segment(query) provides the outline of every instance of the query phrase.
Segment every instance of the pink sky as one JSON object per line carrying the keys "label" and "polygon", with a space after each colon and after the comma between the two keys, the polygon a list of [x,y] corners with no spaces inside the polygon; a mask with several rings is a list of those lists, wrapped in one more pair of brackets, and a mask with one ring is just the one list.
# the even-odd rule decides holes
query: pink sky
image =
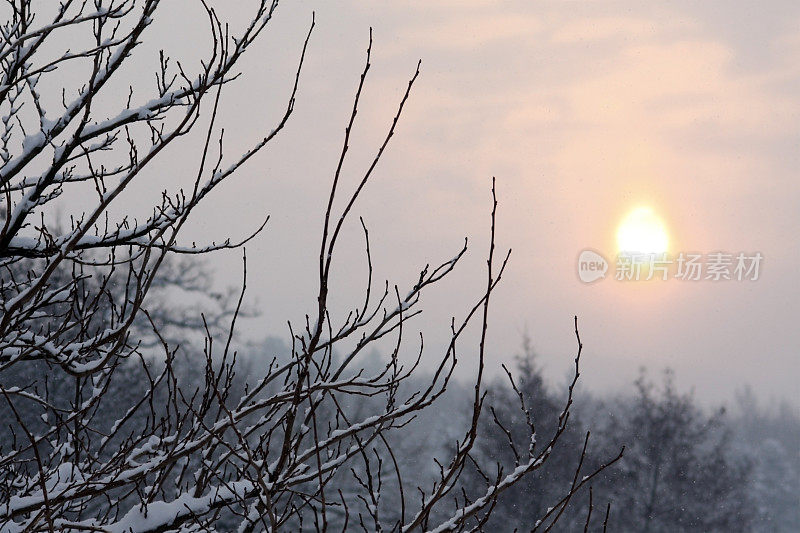
{"label": "pink sky", "polygon": [[[800,6],[794,2],[681,2],[646,7],[640,2],[526,2],[497,4],[488,2],[332,3],[310,1],[281,5],[270,31],[242,67],[245,76],[224,95],[223,120],[229,133],[226,145],[236,154],[270,127],[282,109],[312,10],[316,10],[316,25],[294,117],[276,145],[247,166],[239,177],[218,192],[192,230],[191,239],[244,234],[268,213],[273,217],[266,233],[249,247],[251,297],[258,300],[264,315],[248,334],[286,335],[286,319],[298,321],[314,306],[314,272],[323,208],[372,25],[374,32],[373,62],[344,174],[346,187],[352,187],[379,145],[418,58],[423,60],[422,73],[390,147],[356,209],[370,226],[377,277],[407,286],[423,264],[451,258],[467,235],[473,244],[466,261],[450,280],[426,294],[425,315],[418,323],[433,353],[445,342],[450,315],[461,316],[483,285],[491,177],[497,176],[500,206],[499,245],[513,248],[512,262],[495,300],[489,327],[493,361],[510,361],[527,330],[548,376],[562,381],[574,354],[571,315],[579,315],[586,351],[584,383],[597,391],[628,387],[642,364],[655,372],[669,365],[676,370],[679,385],[707,401],[728,401],[736,389],[750,383],[764,398],[786,398],[800,403],[800,331],[798,327],[800,187],[797,181],[800,95]],[[666,222],[673,251],[762,252],[764,260],[759,281],[626,284],[609,279],[587,286],[576,277],[575,258],[587,246],[612,256],[617,223],[640,204],[650,206]],[[358,302],[365,272],[357,217],[339,253],[335,299],[344,304]],[[152,30],[189,54],[199,30],[185,14],[174,13]],[[221,271],[237,267],[237,254],[215,259]],[[230,16],[240,16],[245,0],[224,3]]]}

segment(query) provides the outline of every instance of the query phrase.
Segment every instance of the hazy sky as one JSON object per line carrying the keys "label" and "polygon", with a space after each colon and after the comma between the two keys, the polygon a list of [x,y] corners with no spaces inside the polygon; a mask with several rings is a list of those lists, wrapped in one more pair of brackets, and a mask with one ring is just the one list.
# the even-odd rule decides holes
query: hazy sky
{"label": "hazy sky", "polygon": [[[723,2],[517,2],[288,2],[280,6],[271,28],[242,64],[243,77],[222,96],[227,150],[236,155],[273,125],[282,111],[312,11],[317,17],[294,115],[277,142],[214,195],[186,237],[197,240],[243,235],[267,214],[273,216],[266,232],[248,247],[250,296],[264,312],[258,323],[247,323],[248,334],[287,336],[286,319],[299,321],[314,308],[316,258],[323,211],[372,25],[374,34],[373,62],[356,125],[343,186],[352,188],[378,148],[418,58],[423,69],[390,147],[356,209],[370,227],[376,274],[406,288],[423,265],[452,258],[467,235],[472,243],[468,257],[451,278],[424,295],[424,315],[418,320],[432,357],[443,349],[451,315],[461,316],[483,288],[491,177],[498,177],[498,246],[513,248],[511,264],[495,298],[490,323],[491,361],[510,361],[527,330],[548,376],[562,381],[575,355],[571,316],[578,314],[585,348],[584,383],[599,392],[628,386],[641,366],[675,368],[680,388],[693,388],[701,400],[728,401],[735,389],[749,383],[765,398],[785,397],[800,404],[800,305],[798,145],[800,133],[800,3],[794,2]],[[672,252],[762,252],[764,259],[758,281],[624,283],[610,278],[587,286],[576,275],[576,257],[584,247],[615,255],[615,232],[620,219],[637,206],[650,206],[666,224]],[[160,45],[184,55],[205,47],[203,20],[171,1],[150,33]],[[335,303],[358,304],[365,274],[360,226],[354,217],[335,263]],[[179,183],[183,164],[196,160],[175,151],[164,167]],[[216,2],[222,14],[240,20],[250,1]],[[220,272],[238,275],[237,254],[214,258]],[[471,347],[464,344],[462,361],[469,366]]]}

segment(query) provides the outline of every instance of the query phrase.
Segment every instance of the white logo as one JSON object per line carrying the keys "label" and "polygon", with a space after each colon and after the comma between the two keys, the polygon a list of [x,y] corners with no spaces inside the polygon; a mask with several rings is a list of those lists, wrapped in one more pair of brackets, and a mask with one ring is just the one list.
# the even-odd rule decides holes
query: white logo
{"label": "white logo", "polygon": [[578,275],[581,281],[585,283],[590,283],[602,278],[604,278],[609,266],[605,258],[595,251],[587,249],[582,251],[578,258]]}

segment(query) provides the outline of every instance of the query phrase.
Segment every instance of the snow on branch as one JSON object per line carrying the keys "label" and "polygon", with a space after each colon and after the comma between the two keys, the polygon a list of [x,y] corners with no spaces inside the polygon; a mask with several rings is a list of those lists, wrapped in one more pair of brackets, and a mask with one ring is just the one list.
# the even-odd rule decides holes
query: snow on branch
{"label": "snow on branch", "polygon": [[[422,68],[414,66],[388,127],[349,193],[341,179],[372,57],[372,33],[336,167],[333,171],[320,236],[315,298],[304,324],[288,323],[291,349],[243,361],[235,339],[237,320],[250,312],[244,302],[248,271],[244,245],[265,229],[267,221],[244,236],[207,243],[182,243],[178,236],[195,209],[278,136],[293,114],[307,48],[315,23],[297,39],[297,67],[280,117],[238,157],[225,156],[217,117],[227,84],[238,81],[235,66],[273,19],[278,1],[257,0],[248,24],[235,36],[210,2],[203,2],[212,44],[195,73],[160,52],[155,85],[141,101],[133,97],[145,90],[138,81],[121,107],[101,116],[95,103],[126,75],[124,67],[148,37],[162,2],[155,0],[62,1],[48,19],[43,3],[18,0],[0,29],[0,360],[0,408],[9,428],[0,430],[0,531],[97,531],[116,532],[300,530],[304,527],[404,531],[450,531],[480,528],[500,494],[546,463],[567,427],[581,352],[580,337],[573,381],[554,434],[540,451],[522,394],[519,401],[531,431],[509,474],[488,480],[482,496],[457,495],[485,418],[487,333],[492,296],[504,273],[511,251],[496,256],[497,197],[493,180],[486,281],[473,293],[473,305],[451,322],[449,343],[433,351],[417,331],[407,342],[425,293],[454,271],[467,255],[467,242],[455,245],[445,260],[422,267],[410,288],[375,282],[367,223],[363,221],[367,270],[363,293],[344,316],[334,315],[330,305],[332,264],[343,259],[337,245],[389,146]],[[456,443],[423,482],[412,482],[399,454],[410,425],[436,408],[457,384],[454,375],[470,324],[479,328],[473,380],[462,396],[468,411]],[[204,138],[188,183],[162,193],[142,218],[118,213],[119,200],[178,139],[195,132]],[[241,292],[214,294],[206,275],[190,262],[194,256],[225,249],[242,249]],[[53,72],[83,64],[89,68],[79,86],[63,90],[59,106],[46,85]],[[576,492],[594,475],[580,477],[582,456],[570,489],[542,520],[552,528]],[[81,195],[88,207],[71,206],[60,220],[54,215],[63,193]],[[57,48],[64,32],[86,32],[84,48]],[[388,353],[368,369],[368,355],[386,339],[394,342]]]}

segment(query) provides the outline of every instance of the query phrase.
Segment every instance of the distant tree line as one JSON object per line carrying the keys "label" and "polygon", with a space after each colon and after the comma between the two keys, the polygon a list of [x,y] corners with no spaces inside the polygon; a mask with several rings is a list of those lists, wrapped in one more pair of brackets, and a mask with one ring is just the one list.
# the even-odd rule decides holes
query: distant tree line
{"label": "distant tree line", "polygon": [[[702,409],[691,395],[679,392],[674,374],[667,371],[655,382],[643,371],[628,393],[605,397],[581,394],[564,432],[546,464],[521,479],[494,502],[492,512],[483,525],[486,531],[529,530],[548,512],[560,515],[552,531],[623,531],[642,532],[715,531],[791,532],[800,519],[800,420],[791,406],[763,407],[749,389],[738,393],[733,411]],[[253,387],[257,369],[266,363],[281,364],[291,360],[291,349],[276,337],[242,347],[236,361],[212,361],[203,356],[206,329],[223,332],[221,320],[199,322],[190,315],[229,316],[236,303],[234,292],[214,293],[209,271],[196,259],[166,263],[147,315],[172,317],[163,332],[188,364],[175,365],[175,383],[186,397],[197,393],[197,384],[224,376],[229,405]],[[379,520],[388,530],[399,518],[401,493],[389,484],[397,462],[408,487],[423,486],[438,479],[443,458],[451,456],[461,436],[458,429],[470,419],[468,384],[453,380],[434,410],[425,410],[409,421],[402,432],[386,434],[393,455],[388,458],[376,444],[364,449],[379,460],[360,462],[337,472],[328,484],[350,507],[330,506],[327,519],[331,529],[346,528],[353,516],[369,516],[371,502],[364,497],[364,486],[370,476],[382,482]],[[473,451],[454,490],[472,502],[484,493],[486,484],[506,475],[521,463],[520,450],[558,429],[564,389],[546,384],[530,339],[525,338],[515,366],[489,384],[486,397],[487,415],[481,419]],[[148,405],[128,416],[126,408],[147,396],[154,380],[166,367],[158,345],[167,339],[156,334],[145,315],[134,325],[142,356],[119,362],[106,395],[115,399],[93,412],[93,427],[110,428],[125,416],[128,430],[107,444],[109,450],[156,424],[169,410],[170,391],[162,390],[148,398]],[[27,402],[1,403],[0,454],[18,449],[25,438],[13,420],[26,419],[28,432],[43,432],[53,424],[68,433],[70,426],[57,420],[85,400],[79,378],[51,371],[46,360],[6,370],[0,383],[7,391],[17,387],[48,398],[49,409]],[[382,402],[373,396],[345,396],[336,410],[319,409],[317,424],[334,426],[341,411],[362,420],[381,413]],[[581,490],[571,491],[577,470],[596,471],[607,458],[607,450],[625,446],[623,459],[591,479]],[[357,366],[362,373],[380,372],[387,359],[374,349]],[[65,465],[81,456],[80,440],[64,436],[68,445],[61,451]],[[295,530],[314,521],[314,510],[299,511],[285,526]],[[15,469],[6,469],[1,500],[11,498]],[[236,515],[222,512],[215,523],[223,528],[237,525]],[[419,386],[426,377],[421,375],[404,384],[398,394]],[[187,306],[187,293],[204,295]],[[95,502],[83,512],[97,512],[102,504]],[[584,448],[588,430],[592,433],[592,445]],[[446,512],[438,512],[431,519],[446,519]]]}

